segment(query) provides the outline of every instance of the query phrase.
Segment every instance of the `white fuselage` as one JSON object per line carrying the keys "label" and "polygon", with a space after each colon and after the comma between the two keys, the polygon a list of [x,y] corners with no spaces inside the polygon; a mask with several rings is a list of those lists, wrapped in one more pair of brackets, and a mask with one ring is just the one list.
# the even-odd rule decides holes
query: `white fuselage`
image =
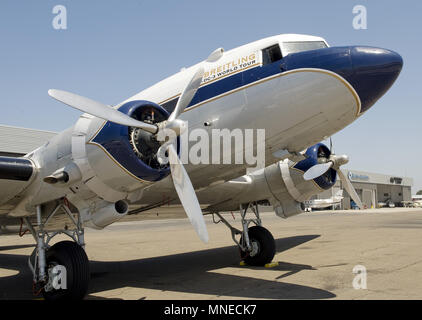
{"label": "white fuselage", "polygon": [[[343,79],[335,73],[326,70],[310,69],[301,69],[293,71],[281,73],[244,85],[225,93],[188,107],[180,117],[189,122],[189,131],[199,128],[210,129],[265,129],[265,141],[266,165],[278,161],[272,154],[279,150],[286,149],[292,152],[298,152],[347,126],[358,117],[360,109],[360,100],[353,88]],[[116,185],[117,190],[125,192],[139,189],[139,180],[128,174],[122,181],[122,169],[112,164],[116,163],[105,150],[99,146],[91,143],[88,147],[95,158],[94,171],[101,175],[101,180],[108,185]],[[149,100],[162,105],[179,95],[195,70],[194,66],[166,79],[130,98],[119,105],[135,100]],[[245,174],[246,165],[186,164],[186,168],[195,187],[204,187],[216,181],[227,180]],[[255,67],[262,64],[261,49],[276,43],[282,43],[283,36],[266,39],[226,52],[223,58],[209,69],[222,70],[227,63],[255,55]],[[88,136],[95,133],[105,122],[100,119],[93,119]],[[208,128],[203,125],[207,122],[212,123]],[[157,184],[166,185],[165,180]],[[209,85],[206,81],[203,86]],[[172,189],[171,183],[167,184]]]}

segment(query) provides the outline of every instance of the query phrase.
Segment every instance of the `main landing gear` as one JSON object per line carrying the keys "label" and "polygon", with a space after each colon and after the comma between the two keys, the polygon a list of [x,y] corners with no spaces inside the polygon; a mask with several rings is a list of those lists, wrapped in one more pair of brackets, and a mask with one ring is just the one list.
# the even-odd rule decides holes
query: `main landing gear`
{"label": "main landing gear", "polygon": [[[44,207],[37,205],[37,223],[35,227],[28,218],[23,218],[36,242],[36,247],[28,259],[28,263],[33,275],[33,288],[36,295],[42,293],[46,300],[78,300],[83,299],[87,291],[90,278],[89,261],[84,249],[84,232],[82,224],[79,212],[76,219],[69,209],[67,202],[62,200],[56,206],[48,215],[44,221],[42,218]],[[46,231],[45,227],[53,216],[57,214],[59,211],[63,211],[70,219],[74,226],[73,230],[66,227],[62,230]],[[70,237],[74,241],[62,241],[50,246],[49,241],[58,234],[64,234]]]}
{"label": "main landing gear", "polygon": [[[235,228],[219,213],[213,213],[213,219],[214,223],[223,222],[231,231],[232,237],[234,241],[239,247],[241,258],[246,264],[253,266],[262,266],[271,262],[275,254],[275,242],[271,233],[263,227],[259,214],[258,203],[249,203],[245,206],[241,206],[240,211],[242,226],[242,231]],[[250,219],[245,218],[250,208],[255,217]],[[214,214],[218,216],[220,220],[216,221],[214,217]],[[256,225],[249,227],[251,223]],[[236,237],[240,236],[239,241]]]}

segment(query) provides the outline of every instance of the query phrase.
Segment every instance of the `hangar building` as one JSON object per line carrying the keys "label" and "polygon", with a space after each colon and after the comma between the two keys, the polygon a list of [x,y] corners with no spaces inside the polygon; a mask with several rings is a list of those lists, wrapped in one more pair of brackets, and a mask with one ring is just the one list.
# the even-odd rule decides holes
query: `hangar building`
{"label": "hangar building", "polygon": [[58,133],[48,131],[44,131],[10,126],[0,125],[0,156],[22,156],[32,151],[41,146]]}
{"label": "hangar building", "polygon": [[[342,171],[352,184],[353,185],[362,201],[363,205],[367,208],[374,208],[378,207],[378,204],[392,202],[396,207],[403,206],[402,201],[412,201],[411,188],[413,184],[413,179],[408,177],[402,177],[393,175],[374,173],[352,170],[343,169]],[[330,190],[324,191],[315,198],[322,199],[326,199],[332,197],[338,190],[343,189],[341,181],[338,178],[335,186]],[[351,209],[351,199],[345,190],[343,193],[344,198],[341,204],[342,209]]]}

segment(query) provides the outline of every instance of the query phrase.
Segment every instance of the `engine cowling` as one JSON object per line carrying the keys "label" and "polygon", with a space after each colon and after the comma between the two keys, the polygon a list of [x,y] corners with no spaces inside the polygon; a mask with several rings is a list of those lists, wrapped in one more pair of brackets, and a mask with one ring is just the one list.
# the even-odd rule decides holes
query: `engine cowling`
{"label": "engine cowling", "polygon": [[[96,135],[92,140],[92,142],[99,144],[121,165],[131,173],[142,180],[151,181],[158,181],[165,177],[170,173],[168,165],[162,165],[158,163],[156,156],[160,143],[154,139],[154,135],[138,128],[128,127],[110,122],[107,122]],[[131,101],[121,106],[118,110],[136,119],[148,123],[158,123],[165,120],[169,117],[169,113],[162,107],[154,103],[147,101]]]}
{"label": "engine cowling", "polygon": [[318,163],[327,159],[331,153],[329,149],[322,143],[319,143],[309,148],[304,152],[305,159],[296,163],[286,159],[276,163],[238,179],[230,181],[215,187],[208,193],[225,195],[229,200],[218,203],[217,205],[209,206],[208,211],[226,211],[239,209],[239,204],[255,201],[262,203],[270,203],[278,216],[285,218],[304,212],[304,207],[303,202],[309,199],[314,195],[320,193],[333,187],[336,181],[336,174],[335,170],[331,169],[322,176],[310,181],[304,180],[303,175],[308,169]]}
{"label": "engine cowling", "polygon": [[[159,142],[155,140],[154,134],[130,127],[103,120],[99,118],[82,115],[73,129],[71,140],[72,150],[72,159],[78,167],[81,173],[84,185],[101,198],[109,202],[114,202],[131,197],[130,201],[135,201],[137,192],[143,185],[158,181],[166,177],[171,173],[168,164],[161,165],[157,160],[156,154],[160,146]],[[169,113],[159,105],[149,101],[136,100],[128,102],[119,107],[119,111],[143,122],[152,124],[161,122],[169,118]]]}
{"label": "engine cowling", "polygon": [[[314,195],[320,193],[333,187],[336,181],[336,171],[331,169],[321,176],[313,180],[308,181],[304,180],[303,175],[307,170],[330,156],[331,152],[324,144],[320,143],[307,149],[305,153],[305,159],[297,163],[292,162],[287,160],[279,162],[276,166],[270,166],[265,169],[265,176],[272,195],[270,202],[272,204],[277,215],[286,218],[303,212],[304,208],[303,202],[309,199]],[[278,178],[281,174],[281,180]]]}

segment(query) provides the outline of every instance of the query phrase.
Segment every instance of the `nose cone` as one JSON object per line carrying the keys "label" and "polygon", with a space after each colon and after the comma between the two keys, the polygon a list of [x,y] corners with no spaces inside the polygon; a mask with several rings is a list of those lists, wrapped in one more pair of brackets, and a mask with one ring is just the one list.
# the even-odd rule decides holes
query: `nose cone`
{"label": "nose cone", "polygon": [[347,79],[357,92],[361,100],[361,112],[365,112],[380,98],[382,97],[395,81],[400,73],[403,65],[403,60],[400,55],[392,51],[385,49],[369,47],[350,47],[350,54],[352,66],[354,71],[352,76],[347,77]]}
{"label": "nose cone", "polygon": [[337,73],[349,82],[353,87],[359,96],[361,101],[361,112],[367,111],[392,85],[398,76],[403,66],[403,61],[400,55],[392,51],[384,49],[378,48],[358,46],[348,46],[346,47],[333,47],[314,50],[291,54],[286,56],[282,65],[284,70],[292,70],[302,68],[317,68],[331,71]]}

